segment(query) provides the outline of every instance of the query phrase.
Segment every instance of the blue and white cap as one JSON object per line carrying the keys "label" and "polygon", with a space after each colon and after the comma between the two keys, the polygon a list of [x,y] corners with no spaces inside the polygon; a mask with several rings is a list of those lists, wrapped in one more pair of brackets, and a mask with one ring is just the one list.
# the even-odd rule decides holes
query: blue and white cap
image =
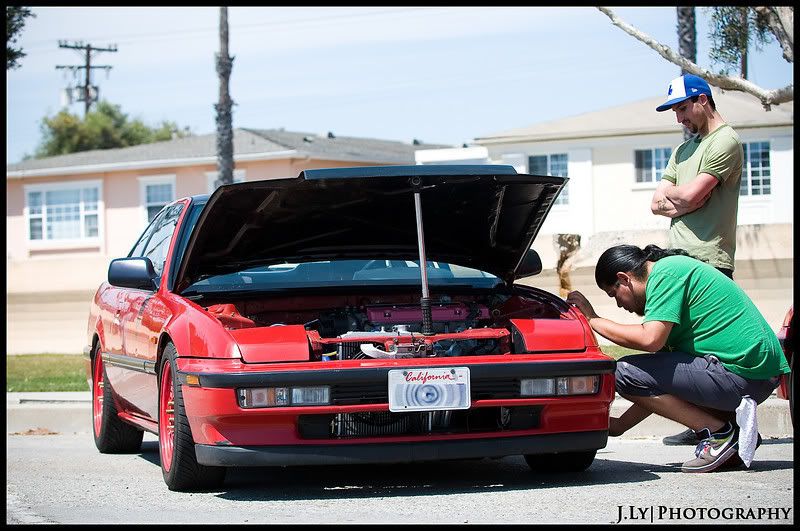
{"label": "blue and white cap", "polygon": [[655,109],[659,112],[668,110],[674,105],[694,96],[701,94],[712,95],[710,88],[707,82],[698,76],[690,74],[686,74],[671,81],[668,89],[667,100]]}

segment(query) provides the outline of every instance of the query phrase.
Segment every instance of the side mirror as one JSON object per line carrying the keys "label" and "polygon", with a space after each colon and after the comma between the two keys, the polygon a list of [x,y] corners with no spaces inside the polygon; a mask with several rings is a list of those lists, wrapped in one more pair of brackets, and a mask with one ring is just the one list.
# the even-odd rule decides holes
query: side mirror
{"label": "side mirror", "polygon": [[542,271],[542,264],[541,259],[537,252],[533,249],[528,249],[516,271],[515,278],[519,279],[536,275]]}
{"label": "side mirror", "polygon": [[149,258],[137,257],[135,258],[121,258],[112,260],[109,266],[108,273],[108,283],[114,286],[155,291],[158,287],[156,281],[157,276],[155,272],[153,264]]}

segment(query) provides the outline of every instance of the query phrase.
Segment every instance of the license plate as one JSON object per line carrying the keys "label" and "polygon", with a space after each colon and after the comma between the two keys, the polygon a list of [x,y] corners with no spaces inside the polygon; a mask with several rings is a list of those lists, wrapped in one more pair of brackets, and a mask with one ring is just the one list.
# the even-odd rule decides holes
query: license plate
{"label": "license plate", "polygon": [[390,412],[453,410],[466,409],[470,408],[470,373],[468,367],[397,369],[388,371],[388,385],[389,407]]}

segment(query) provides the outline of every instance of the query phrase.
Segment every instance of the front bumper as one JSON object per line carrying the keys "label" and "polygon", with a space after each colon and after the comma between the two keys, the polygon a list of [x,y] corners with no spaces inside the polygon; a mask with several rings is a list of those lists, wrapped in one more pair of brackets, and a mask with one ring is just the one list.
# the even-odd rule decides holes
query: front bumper
{"label": "front bumper", "polygon": [[[310,436],[302,432],[301,416],[316,416],[326,424],[334,417],[341,421],[341,415],[369,414],[388,412],[388,370],[403,367],[423,367],[452,366],[454,360],[379,360],[366,366],[356,362],[349,364],[309,364],[301,369],[297,364],[273,365],[268,372],[262,364],[256,366],[243,364],[235,360],[215,361],[179,358],[177,376],[182,385],[185,407],[195,444],[211,446],[214,452],[225,452],[217,448],[264,448],[267,453],[313,455],[313,448],[322,448],[320,439],[326,438],[325,455],[339,456],[335,448],[380,446],[390,444],[453,443],[455,448],[468,441],[489,447],[493,444],[480,441],[505,439],[498,447],[513,445],[509,440],[553,435],[600,431],[607,432],[609,410],[614,394],[614,360],[603,356],[521,355],[519,360],[498,362],[496,358],[482,362],[473,359],[469,366],[472,378],[471,411],[478,415],[491,409],[522,407],[535,408],[535,420],[510,432],[506,428],[488,427],[475,428],[476,418],[465,419],[456,433],[392,433],[405,440],[385,440],[389,433],[377,438],[363,432],[348,439],[332,432]],[[238,404],[236,388],[271,385],[330,385],[332,401],[330,405],[244,409]],[[601,378],[600,392],[593,395],[559,396],[532,398],[520,396],[518,379],[524,377],[599,374]],[[191,384],[185,379],[190,375],[196,375],[198,383]],[[493,455],[508,455],[520,452],[504,450]],[[480,451],[468,457],[482,457],[490,454]],[[551,446],[548,451],[559,451],[559,446]],[[536,452],[536,442],[527,452]],[[342,449],[342,457],[350,455]]]}
{"label": "front bumper", "polygon": [[274,385],[308,385],[367,384],[375,382],[385,385],[388,380],[388,370],[405,368],[467,366],[475,380],[508,377],[519,378],[524,377],[529,378],[553,376],[571,376],[591,374],[613,374],[616,366],[615,360],[606,357],[548,360],[540,356],[538,360],[523,359],[513,362],[475,363],[453,358],[438,358],[434,360],[423,358],[392,360],[388,363],[374,363],[369,368],[352,364],[348,367],[326,368],[321,363],[314,363],[309,367],[298,370],[295,366],[282,367],[266,372],[262,364],[256,371],[251,366],[245,371],[246,364],[232,371],[220,372],[202,366],[203,361],[179,359],[178,379],[180,383],[186,384],[186,376],[191,375],[198,377],[200,387],[219,388],[256,387]]}
{"label": "front bumper", "polygon": [[463,459],[517,455],[596,450],[607,445],[608,431],[597,431],[549,434],[517,437],[506,437],[460,440],[445,440],[416,442],[330,445],[226,446],[196,444],[195,448],[198,463],[210,466],[279,466],[395,463],[456,459]]}

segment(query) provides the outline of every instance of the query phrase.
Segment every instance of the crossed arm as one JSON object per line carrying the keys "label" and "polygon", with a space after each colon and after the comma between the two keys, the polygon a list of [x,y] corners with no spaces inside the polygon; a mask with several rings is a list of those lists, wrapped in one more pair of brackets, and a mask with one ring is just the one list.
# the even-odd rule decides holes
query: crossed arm
{"label": "crossed arm", "polygon": [[655,192],[651,204],[651,210],[654,214],[674,218],[696,210],[704,205],[709,198],[714,188],[719,181],[713,175],[706,173],[701,173],[688,184],[676,185],[669,181],[662,179]]}

